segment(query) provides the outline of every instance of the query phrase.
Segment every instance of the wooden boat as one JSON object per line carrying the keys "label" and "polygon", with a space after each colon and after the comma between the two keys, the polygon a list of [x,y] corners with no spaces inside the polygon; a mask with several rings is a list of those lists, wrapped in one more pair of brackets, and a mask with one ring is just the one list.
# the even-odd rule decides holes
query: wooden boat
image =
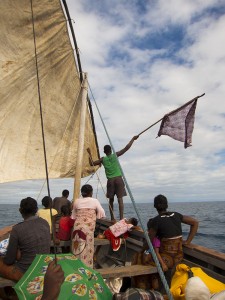
{"label": "wooden boat", "polygon": [[[95,267],[98,271],[106,280],[108,279],[123,278],[123,282],[122,289],[129,287],[135,287],[135,280],[136,276],[145,275],[153,276],[159,273],[156,266],[150,265],[133,264],[133,259],[137,253],[142,251],[145,240],[143,232],[135,230],[130,232],[128,237],[123,241],[119,250],[117,251],[113,251],[109,241],[106,239],[102,239],[95,237]],[[225,254],[205,247],[194,244],[192,244],[183,247],[184,255],[183,263],[191,267],[198,267],[211,277],[225,284]],[[95,234],[96,236],[103,232],[111,225],[111,221],[106,219],[102,219],[96,221],[96,230]],[[0,230],[0,240],[7,238],[11,230],[12,226],[8,226]],[[7,286],[13,286],[14,282],[0,278],[0,288]],[[60,247],[65,247],[63,242]],[[66,242],[66,246],[68,246],[68,242]]]}
{"label": "wooden boat", "polygon": [[[48,194],[50,194],[49,178],[63,178],[74,177],[76,185],[74,185],[74,199],[78,197],[81,178],[93,173],[97,169],[89,166],[89,159],[86,149],[90,147],[94,161],[99,157],[98,148],[92,111],[87,94],[87,76],[82,70],[79,55],[66,1],[52,0],[32,1],[22,0],[18,1],[10,0],[0,1],[0,33],[1,41],[0,52],[2,67],[0,86],[1,93],[0,102],[1,113],[0,118],[1,126],[0,135],[1,145],[0,166],[5,171],[0,172],[0,183],[19,180],[40,179],[46,178]],[[157,268],[153,266],[132,265],[133,256],[142,249],[145,239],[143,232],[133,231],[117,252],[113,252],[108,240],[95,238],[96,256],[96,267],[104,278],[120,277],[125,278],[132,278],[139,275],[154,274],[158,272]],[[185,264],[199,266],[211,276],[225,283],[225,254],[221,253],[196,245],[184,246]],[[109,220],[97,220],[96,231],[102,232],[111,224]],[[0,230],[0,241],[10,234],[11,226]],[[77,56],[74,59],[74,51],[71,45],[68,30],[70,30]],[[0,287],[14,283],[4,280],[0,282]]]}
{"label": "wooden boat", "polygon": [[[104,268],[100,271],[105,278],[121,276],[124,277],[145,274],[149,274],[157,272],[157,267],[142,266],[143,268],[142,273],[139,269],[140,266],[131,268],[125,267],[131,265],[133,256],[138,252],[140,252],[145,242],[145,237],[143,233],[135,230],[129,233],[129,236],[121,246],[119,250],[115,252],[112,249],[108,240],[95,239],[96,248],[99,247],[98,251],[97,262],[98,266]],[[191,267],[193,266],[202,268],[208,275],[224,283],[225,283],[225,254],[205,247],[194,244],[191,244],[183,247],[184,253],[184,263]],[[108,220],[97,220],[96,229],[96,234],[100,233],[107,229],[112,223]],[[119,265],[120,267],[118,271],[114,268]],[[124,269],[120,266],[125,266]]]}

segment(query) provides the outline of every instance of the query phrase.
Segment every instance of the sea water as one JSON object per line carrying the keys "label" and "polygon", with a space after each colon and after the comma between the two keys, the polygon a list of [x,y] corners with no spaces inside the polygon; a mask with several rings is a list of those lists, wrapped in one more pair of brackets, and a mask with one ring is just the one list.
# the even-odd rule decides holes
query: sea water
{"label": "sea water", "polygon": [[[192,202],[190,203],[170,203],[168,210],[179,212],[184,215],[188,215],[199,220],[199,228],[197,233],[192,242],[196,244],[210,248],[225,253],[225,215],[224,210],[225,206],[225,202]],[[131,203],[124,203],[124,216],[128,218],[133,217],[140,218],[145,229],[148,219],[158,215],[152,204],[142,203],[138,203],[134,205]],[[22,221],[22,218],[19,212],[19,205],[13,204],[0,204],[0,228],[17,223]],[[190,227],[184,224],[182,227],[184,238],[187,237]],[[117,200],[115,200],[114,208],[115,212],[115,216],[118,220],[119,217]],[[109,212],[108,205],[103,204],[108,219],[110,215]],[[136,210],[139,212],[137,216]]]}

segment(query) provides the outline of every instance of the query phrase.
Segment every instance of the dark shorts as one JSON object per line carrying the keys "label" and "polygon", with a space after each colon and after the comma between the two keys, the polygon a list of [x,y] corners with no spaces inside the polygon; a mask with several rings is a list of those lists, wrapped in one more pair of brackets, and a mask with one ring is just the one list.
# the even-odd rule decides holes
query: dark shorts
{"label": "dark shorts", "polygon": [[116,177],[109,179],[108,178],[107,185],[107,198],[113,198],[115,194],[118,197],[116,198],[120,198],[127,195],[125,188],[124,182],[121,176],[117,177]]}

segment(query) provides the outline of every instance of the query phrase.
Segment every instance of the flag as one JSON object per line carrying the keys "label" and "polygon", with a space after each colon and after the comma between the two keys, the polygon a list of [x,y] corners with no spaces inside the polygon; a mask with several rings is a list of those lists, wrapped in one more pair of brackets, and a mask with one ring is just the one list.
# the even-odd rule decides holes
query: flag
{"label": "flag", "polygon": [[192,140],[192,134],[194,127],[195,112],[197,104],[197,101],[199,97],[195,98],[179,108],[165,115],[162,120],[160,128],[158,134],[158,138],[162,135],[167,135],[174,139],[179,141],[184,142],[184,148],[191,146]]}

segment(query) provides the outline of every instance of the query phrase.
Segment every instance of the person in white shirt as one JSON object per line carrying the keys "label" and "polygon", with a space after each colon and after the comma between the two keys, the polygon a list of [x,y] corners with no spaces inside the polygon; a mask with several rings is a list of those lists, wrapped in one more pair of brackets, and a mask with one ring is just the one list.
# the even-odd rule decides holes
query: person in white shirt
{"label": "person in white shirt", "polygon": [[92,268],[93,266],[94,244],[94,233],[96,222],[96,218],[100,219],[105,217],[105,212],[100,203],[98,199],[92,198],[93,190],[92,186],[88,184],[82,185],[81,192],[82,198],[76,199],[74,202],[73,207],[72,216],[75,220],[72,236],[72,253],[76,256],[88,266]]}

